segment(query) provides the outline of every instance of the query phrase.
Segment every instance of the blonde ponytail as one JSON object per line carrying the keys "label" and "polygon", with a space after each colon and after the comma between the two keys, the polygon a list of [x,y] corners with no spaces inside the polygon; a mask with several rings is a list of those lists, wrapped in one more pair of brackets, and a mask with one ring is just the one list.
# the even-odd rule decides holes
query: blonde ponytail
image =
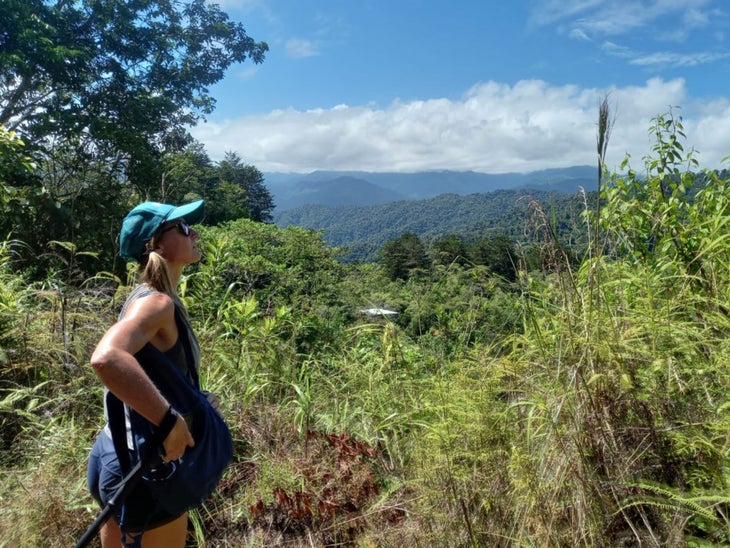
{"label": "blonde ponytail", "polygon": [[149,285],[158,291],[163,292],[173,297],[177,296],[177,291],[170,279],[166,261],[160,254],[153,250],[143,256],[143,269],[140,276],[140,281]]}
{"label": "blonde ponytail", "polygon": [[186,316],[187,312],[177,292],[177,287],[172,283],[167,263],[164,257],[156,251],[158,237],[154,236],[148,243],[140,261],[142,269],[140,276],[140,282],[148,285],[154,289],[169,295]]}

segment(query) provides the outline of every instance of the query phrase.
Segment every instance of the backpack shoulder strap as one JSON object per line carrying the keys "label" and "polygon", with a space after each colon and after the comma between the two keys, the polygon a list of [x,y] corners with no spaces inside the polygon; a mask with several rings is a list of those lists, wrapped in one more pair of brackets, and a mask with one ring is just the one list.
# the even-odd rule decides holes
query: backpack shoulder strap
{"label": "backpack shoulder strap", "polygon": [[126,414],[123,402],[112,393],[107,390],[106,397],[107,420],[113,443],[122,473],[126,474],[131,469],[131,464],[127,440]]}
{"label": "backpack shoulder strap", "polygon": [[[127,425],[127,415],[124,403],[110,391],[105,390],[105,400],[107,415],[107,421],[115,450],[122,472],[125,473],[129,471],[132,465],[129,452]],[[119,315],[119,320],[123,317],[129,305],[135,300],[153,293],[157,291],[152,288],[144,284],[140,284],[132,291],[125,302]]]}
{"label": "backpack shoulder strap", "polygon": [[127,298],[120,312],[118,319],[121,319],[132,302],[138,299],[149,295],[158,292],[157,290],[145,284],[141,284],[134,288]]}
{"label": "backpack shoulder strap", "polygon": [[175,318],[178,329],[178,334],[183,346],[188,367],[188,372],[195,388],[199,389],[200,387],[198,368],[198,364],[193,351],[191,337],[192,339],[191,328],[182,311],[175,305]]}

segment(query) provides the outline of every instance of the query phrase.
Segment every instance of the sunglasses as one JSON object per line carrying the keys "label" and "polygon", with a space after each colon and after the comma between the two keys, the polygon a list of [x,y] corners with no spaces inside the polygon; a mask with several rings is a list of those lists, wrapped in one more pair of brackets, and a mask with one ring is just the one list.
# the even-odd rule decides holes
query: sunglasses
{"label": "sunglasses", "polygon": [[180,232],[182,234],[188,238],[191,234],[192,230],[190,226],[184,221],[179,221],[171,226],[167,227],[161,231],[161,234],[173,229],[177,228]]}

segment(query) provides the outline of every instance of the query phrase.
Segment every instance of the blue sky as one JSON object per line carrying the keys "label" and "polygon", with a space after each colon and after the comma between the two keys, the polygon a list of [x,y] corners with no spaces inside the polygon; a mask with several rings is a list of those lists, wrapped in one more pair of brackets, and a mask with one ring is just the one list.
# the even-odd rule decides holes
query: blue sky
{"label": "blue sky", "polygon": [[414,171],[448,169],[497,173],[595,163],[596,106],[607,93],[616,119],[609,147],[609,167],[615,167],[628,152],[635,168],[641,168],[641,158],[652,150],[648,129],[652,117],[670,110],[683,117],[688,148],[696,148],[702,167],[721,167],[723,158],[730,155],[730,30],[730,3],[723,0],[223,0],[218,2],[233,20],[240,21],[253,39],[266,41],[271,48],[263,65],[245,63],[230,68],[225,79],[210,89],[218,104],[214,113],[192,132],[215,161],[231,150],[264,172],[308,172],[316,170]]}

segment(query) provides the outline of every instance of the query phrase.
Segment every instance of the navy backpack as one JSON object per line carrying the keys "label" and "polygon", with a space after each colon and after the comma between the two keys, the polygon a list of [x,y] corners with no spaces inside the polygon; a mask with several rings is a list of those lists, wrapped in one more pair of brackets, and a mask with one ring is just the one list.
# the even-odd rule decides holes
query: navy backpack
{"label": "navy backpack", "polygon": [[[156,509],[171,515],[177,515],[200,504],[214,491],[233,455],[232,437],[228,427],[199,386],[199,378],[193,361],[188,324],[176,306],[175,317],[191,374],[189,378],[163,353],[149,343],[136,353],[135,357],[146,373],[174,409],[185,418],[195,442],[194,448],[188,447],[181,460],[162,465],[161,459],[153,457],[160,455],[162,450],[155,434],[157,427],[127,406],[127,413],[132,435],[132,449],[128,446],[127,423],[124,404],[109,391],[107,395],[108,420],[115,449],[123,474],[127,474],[139,461],[157,461],[154,469],[146,471],[142,478],[140,488],[145,490],[155,501]],[[124,531],[124,502],[115,516]]]}

